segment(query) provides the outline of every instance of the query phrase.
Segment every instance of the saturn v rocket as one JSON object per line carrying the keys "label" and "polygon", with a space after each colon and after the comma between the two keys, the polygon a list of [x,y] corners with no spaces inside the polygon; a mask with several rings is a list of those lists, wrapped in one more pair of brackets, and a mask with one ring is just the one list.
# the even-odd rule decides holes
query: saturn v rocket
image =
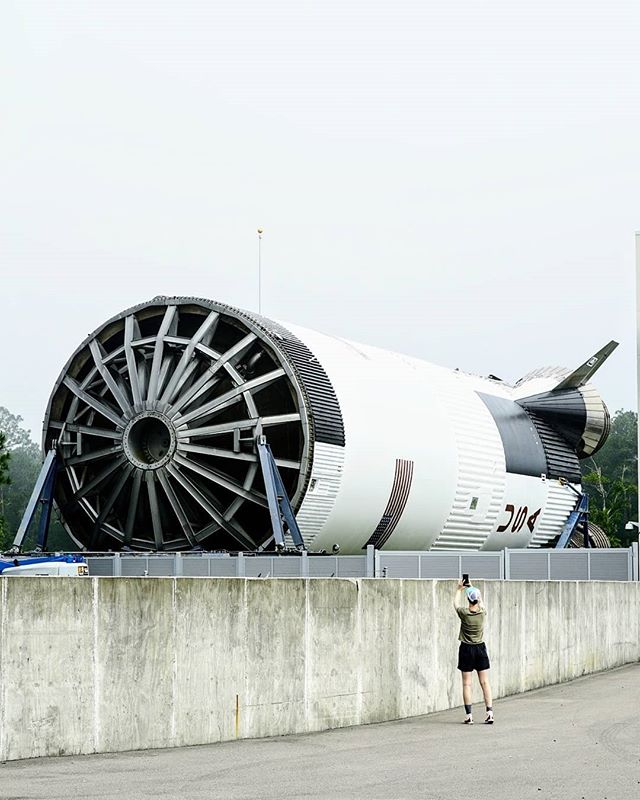
{"label": "saturn v rocket", "polygon": [[370,544],[389,550],[482,550],[543,546],[558,536],[575,505],[580,482],[579,460],[595,452],[607,438],[610,415],[589,379],[616,346],[613,341],[575,371],[541,368],[511,386],[493,377],[483,378],[267,318],[210,300],[187,297],[157,297],[110,318],[79,346],[60,373],[48,405],[43,430],[43,448],[57,447],[59,468],[55,500],[64,525],[79,546],[92,550],[256,550],[270,537],[270,516],[255,443],[264,434],[271,448],[307,547],[314,552],[338,546],[342,553],[360,553]]}

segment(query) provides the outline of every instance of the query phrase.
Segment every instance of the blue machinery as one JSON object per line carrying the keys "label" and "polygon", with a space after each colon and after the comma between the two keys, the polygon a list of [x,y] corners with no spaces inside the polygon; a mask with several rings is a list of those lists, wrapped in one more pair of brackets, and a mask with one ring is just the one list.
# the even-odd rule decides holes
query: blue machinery
{"label": "blue machinery", "polygon": [[[264,435],[259,435],[256,443],[266,491],[273,534],[259,549],[263,550],[273,541],[277,552],[286,549],[285,533],[287,529],[296,549],[300,551],[306,550],[302,536],[271,449]],[[22,545],[39,507],[42,509],[38,528],[36,552],[46,551],[58,463],[56,443],[48,452],[34,487],[17,532],[10,552],[14,554],[21,552]],[[4,566],[16,566],[11,561]]]}
{"label": "blue machinery", "polygon": [[270,447],[264,435],[259,435],[257,441],[257,447],[266,490],[273,534],[259,549],[263,549],[274,539],[276,550],[285,550],[285,525],[287,526],[295,546],[299,551],[306,550],[304,542],[274,458]]}
{"label": "blue machinery", "polygon": [[584,547],[588,549],[591,545],[589,537],[588,522],[589,504],[587,495],[577,491],[571,484],[566,484],[577,494],[577,501],[574,509],[569,516],[555,546],[555,549],[567,548],[572,534],[582,526],[584,537]]}
{"label": "blue machinery", "polygon": [[42,507],[38,530],[36,551],[40,552],[46,550],[55,486],[55,481],[57,469],[57,451],[55,446],[48,452],[39,474],[16,535],[11,549],[11,553],[19,553],[23,542],[36,514],[38,507]]}
{"label": "blue machinery", "polygon": [[84,557],[76,555],[65,554],[56,556],[47,556],[23,559],[19,561],[17,558],[12,560],[0,560],[0,575],[6,570],[13,569],[17,567],[24,567],[42,564],[63,563],[78,564],[82,564],[86,563]]}

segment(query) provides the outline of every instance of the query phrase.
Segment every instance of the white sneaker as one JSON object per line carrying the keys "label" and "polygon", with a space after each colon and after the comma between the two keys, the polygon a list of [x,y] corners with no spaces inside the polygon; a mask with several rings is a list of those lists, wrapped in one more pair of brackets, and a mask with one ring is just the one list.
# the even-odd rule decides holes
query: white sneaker
{"label": "white sneaker", "polygon": [[494,722],[493,711],[491,710],[487,711],[487,715],[485,720],[485,724],[493,724]]}
{"label": "white sneaker", "polygon": [[472,714],[467,714],[463,722],[464,724],[468,724],[469,725],[473,724],[473,718]]}

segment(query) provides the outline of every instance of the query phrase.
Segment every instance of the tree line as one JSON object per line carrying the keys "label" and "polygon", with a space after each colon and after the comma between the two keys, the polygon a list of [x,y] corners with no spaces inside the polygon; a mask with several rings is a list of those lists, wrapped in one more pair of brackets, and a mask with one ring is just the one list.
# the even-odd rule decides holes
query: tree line
{"label": "tree line", "polygon": [[[0,406],[0,552],[6,551],[11,547],[30,497],[42,464],[41,448],[32,439],[29,431],[22,426],[22,417],[12,414],[4,407]],[[53,512],[51,519],[48,543],[48,550],[78,550],[77,546],[69,536]],[[36,517],[31,526],[28,536],[23,545],[25,552],[32,549],[36,546],[38,517]]]}
{"label": "tree line", "polygon": [[[591,520],[605,531],[614,547],[627,546],[638,537],[638,528],[626,529],[628,521],[637,521],[638,454],[637,449],[637,413],[632,411],[619,410],[613,415],[610,434],[604,446],[593,456],[581,462],[583,489],[589,495]],[[6,408],[0,406],[0,552],[5,551],[11,546],[38,475],[42,461],[40,448],[32,439],[29,431],[25,430],[20,416],[11,414]],[[49,550],[72,550],[76,547],[53,512],[48,543]],[[24,545],[25,551],[36,545],[37,518]]]}

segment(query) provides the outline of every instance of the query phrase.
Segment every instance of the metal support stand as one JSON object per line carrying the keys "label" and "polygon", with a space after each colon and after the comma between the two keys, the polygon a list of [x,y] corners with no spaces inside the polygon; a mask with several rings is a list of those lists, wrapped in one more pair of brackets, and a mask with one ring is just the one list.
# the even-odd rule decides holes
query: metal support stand
{"label": "metal support stand", "polygon": [[57,468],[57,455],[55,445],[48,453],[42,466],[12,545],[10,552],[14,554],[20,552],[25,538],[36,513],[38,505],[42,506],[38,530],[36,551],[40,552],[46,550],[54,493]]}
{"label": "metal support stand", "polygon": [[293,512],[291,505],[270,447],[264,435],[258,435],[257,440],[257,448],[267,496],[273,534],[259,549],[263,550],[273,539],[277,550],[285,549],[285,524],[288,529],[296,548],[300,551],[306,550],[303,538]]}
{"label": "metal support stand", "polygon": [[582,524],[584,536],[584,547],[589,549],[590,545],[588,527],[588,516],[589,508],[587,495],[579,493],[573,487],[569,487],[575,491],[578,497],[575,509],[571,513],[568,518],[557,542],[555,549],[561,549],[567,546],[571,536],[576,529]]}

